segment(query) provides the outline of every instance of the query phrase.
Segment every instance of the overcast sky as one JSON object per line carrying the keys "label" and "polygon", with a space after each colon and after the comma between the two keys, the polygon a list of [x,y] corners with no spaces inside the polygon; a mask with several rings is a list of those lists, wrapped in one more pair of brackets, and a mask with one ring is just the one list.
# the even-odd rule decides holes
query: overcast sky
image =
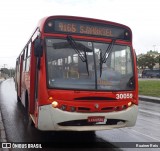
{"label": "overcast sky", "polygon": [[0,68],[4,66],[8,68],[15,67],[16,59],[19,54],[28,40],[40,19],[46,16],[57,15],[67,15],[88,17],[101,19],[105,20],[112,21],[124,24],[128,26],[132,29],[133,35],[133,46],[135,49],[137,54],[144,53],[150,50],[156,50],[160,52],[160,0],[1,0],[0,3]]}

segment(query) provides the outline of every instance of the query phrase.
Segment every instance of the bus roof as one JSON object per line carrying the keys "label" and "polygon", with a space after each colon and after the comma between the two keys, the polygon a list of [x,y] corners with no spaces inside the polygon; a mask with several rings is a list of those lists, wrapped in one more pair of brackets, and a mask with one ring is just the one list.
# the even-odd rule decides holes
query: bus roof
{"label": "bus roof", "polygon": [[85,17],[75,16],[60,15],[55,15],[57,16],[48,16],[41,19],[38,24],[39,28],[42,24],[43,26],[45,22],[50,19],[55,19],[59,18],[64,19],[69,19],[80,20],[93,22],[97,22],[105,24],[109,24],[118,26],[127,28],[131,30],[129,27],[123,24],[118,23],[110,21],[100,19],[92,18]]}
{"label": "bus roof", "polygon": [[[54,25],[56,21],[53,20],[62,20],[67,23],[71,23],[79,25],[77,26],[83,25],[87,25],[89,27],[98,28],[96,29],[104,30],[108,30],[108,29],[113,31],[117,33],[122,36],[123,33],[123,37],[125,33],[130,34],[126,36],[130,37],[129,38],[129,41],[132,41],[132,33],[131,29],[127,26],[119,23],[103,20],[98,19],[90,18],[75,16],[70,16],[61,15],[57,16],[51,16],[45,17],[40,20],[38,24],[38,28],[39,27],[41,32],[43,33],[44,32],[45,24],[50,21],[54,21]],[[95,35],[91,34],[89,35],[96,36],[104,36],[105,34],[103,31],[103,35]],[[114,37],[112,38],[123,39],[122,37],[120,38]],[[89,23],[93,23],[94,26],[93,26]],[[54,27],[54,31],[56,30]],[[79,33],[78,31],[77,33]],[[106,35],[105,37],[107,37]]]}

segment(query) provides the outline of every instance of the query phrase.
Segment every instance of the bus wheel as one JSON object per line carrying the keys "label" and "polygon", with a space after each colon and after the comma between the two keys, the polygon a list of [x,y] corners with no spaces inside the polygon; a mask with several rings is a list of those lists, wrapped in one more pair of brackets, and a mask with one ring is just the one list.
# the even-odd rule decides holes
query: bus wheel
{"label": "bus wheel", "polygon": [[25,97],[25,108],[27,113],[29,113],[28,108],[28,94],[26,90]]}
{"label": "bus wheel", "polygon": [[17,102],[21,102],[21,101],[18,95],[17,96]]}
{"label": "bus wheel", "polygon": [[17,102],[21,102],[20,97],[18,95],[18,84],[17,86]]}
{"label": "bus wheel", "polygon": [[25,107],[26,113],[28,117],[28,125],[30,126],[34,126],[34,122],[33,122],[29,112],[29,107],[28,96],[28,92],[26,90],[25,97]]}

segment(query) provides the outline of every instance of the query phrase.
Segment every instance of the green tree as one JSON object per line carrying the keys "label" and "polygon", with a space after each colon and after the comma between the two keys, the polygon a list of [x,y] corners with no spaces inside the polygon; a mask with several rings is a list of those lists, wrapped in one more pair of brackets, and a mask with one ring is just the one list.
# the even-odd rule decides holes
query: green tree
{"label": "green tree", "polygon": [[158,51],[153,51],[151,50],[146,53],[149,55],[153,55],[158,54]]}
{"label": "green tree", "polygon": [[6,68],[1,68],[1,72],[5,74],[9,75],[9,70]]}
{"label": "green tree", "polygon": [[138,59],[137,63],[139,68],[143,69],[147,67],[152,70],[156,63],[156,60],[153,55],[145,54],[147,55],[144,55],[139,58]]}
{"label": "green tree", "polygon": [[145,62],[146,60],[145,64],[148,68],[152,70],[156,63],[156,60],[153,55],[147,55],[149,54],[145,55]]}
{"label": "green tree", "polygon": [[145,61],[145,56],[144,55],[142,56],[139,58],[138,57],[137,63],[138,67],[142,69],[146,68]]}
{"label": "green tree", "polygon": [[160,68],[160,53],[155,59],[156,63],[158,63],[159,64],[159,68]]}

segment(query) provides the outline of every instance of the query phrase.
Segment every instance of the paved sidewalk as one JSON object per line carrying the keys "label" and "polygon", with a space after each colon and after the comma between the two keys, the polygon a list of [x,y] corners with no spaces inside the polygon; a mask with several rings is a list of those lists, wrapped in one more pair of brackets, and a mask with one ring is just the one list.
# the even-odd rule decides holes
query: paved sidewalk
{"label": "paved sidewalk", "polygon": [[7,142],[7,140],[5,130],[3,123],[3,118],[2,120],[1,111],[0,114],[0,142]]}
{"label": "paved sidewalk", "polygon": [[[4,124],[3,126],[3,121],[1,113],[1,109],[0,111],[0,143],[1,143],[0,145],[3,145],[1,144],[6,142],[7,142],[7,140]],[[0,146],[0,151],[11,151],[7,148],[1,148]]]}
{"label": "paved sidewalk", "polygon": [[[1,108],[0,110],[0,143],[3,143],[7,142],[7,139],[5,129],[3,122],[2,116],[1,113]],[[2,149],[0,147],[0,151],[2,150],[3,151],[10,151],[6,148]],[[3,80],[4,82],[4,79],[0,79],[0,84]],[[2,145],[3,144],[1,144],[1,145]]]}
{"label": "paved sidewalk", "polygon": [[[3,120],[1,114],[1,109],[0,112],[0,142],[7,142],[6,137],[5,129],[3,124]],[[0,79],[0,84],[3,80],[5,79]]]}

